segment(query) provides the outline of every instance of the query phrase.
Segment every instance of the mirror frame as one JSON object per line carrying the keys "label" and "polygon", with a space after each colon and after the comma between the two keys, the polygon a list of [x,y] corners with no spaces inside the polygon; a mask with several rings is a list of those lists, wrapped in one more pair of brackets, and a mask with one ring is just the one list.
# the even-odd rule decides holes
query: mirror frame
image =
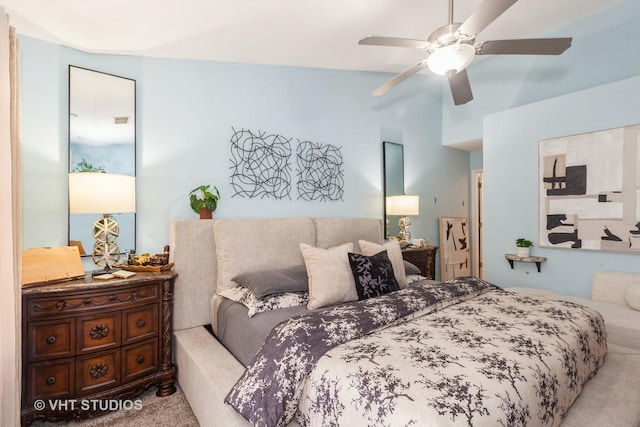
{"label": "mirror frame", "polygon": [[386,210],[386,197],[396,195],[404,195],[404,152],[402,144],[387,141],[383,141],[382,145],[383,151],[383,210],[384,232],[384,238],[394,237],[397,233],[389,236],[389,227],[395,222],[397,228],[398,216],[388,216]]}
{"label": "mirror frame", "polygon": [[[98,138],[110,133],[106,126],[115,125],[115,119],[130,113],[128,125],[124,132],[115,132],[111,138],[132,143],[131,158],[120,159],[111,165],[114,170],[108,170],[104,167],[97,166],[103,170],[110,172],[136,176],[137,153],[136,80],[69,64],[68,71],[68,172],[73,172],[77,167],[79,159],[74,159],[74,145],[78,145],[78,141],[89,133],[89,139],[95,138],[89,132],[95,132]],[[121,254],[126,253],[131,249],[136,250],[136,212],[125,214],[113,214],[118,222],[120,234],[118,238],[118,244]],[[91,230],[91,224],[99,217],[95,215],[73,214],[68,213],[68,242],[77,241],[83,242],[85,253],[81,256],[92,257],[94,239],[88,247],[89,243],[85,234],[78,236],[73,234],[73,227]],[[87,96],[86,100],[80,102],[75,96],[79,90],[73,79],[74,70],[78,81],[78,73],[95,73],[98,85],[106,83],[113,78],[124,84],[120,90],[103,91],[97,86],[94,94],[83,86],[83,95]],[[98,116],[104,117],[103,113],[97,114],[98,110],[105,106],[113,106],[120,102],[123,107],[115,107],[105,115],[109,117],[110,123],[105,120],[98,120]],[[83,127],[77,121],[79,117],[76,108],[87,108],[87,117],[80,118],[85,123],[92,123],[93,127],[87,126]],[[117,96],[102,99],[106,96],[119,95],[121,92],[131,96],[123,102]],[[92,168],[94,160],[87,162],[84,156],[80,158],[85,161],[84,167]],[[109,146],[117,146],[113,143],[109,142],[101,146],[108,150]],[[104,148],[94,155],[104,154]],[[116,144],[124,146],[130,143],[126,142]],[[128,156],[128,149],[123,148],[118,154],[125,150]],[[80,151],[81,155],[86,154],[85,150]],[[79,106],[84,102],[86,106]]]}

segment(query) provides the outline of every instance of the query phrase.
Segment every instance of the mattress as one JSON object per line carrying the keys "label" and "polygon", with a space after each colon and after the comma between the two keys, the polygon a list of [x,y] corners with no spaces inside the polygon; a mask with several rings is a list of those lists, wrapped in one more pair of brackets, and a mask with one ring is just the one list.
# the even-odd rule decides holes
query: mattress
{"label": "mattress", "polygon": [[253,357],[257,353],[268,334],[278,324],[292,317],[309,312],[305,305],[268,311],[256,314],[252,317],[248,317],[248,309],[244,305],[215,294],[212,300],[212,324],[213,332],[216,337],[229,351],[237,360],[245,366],[249,365]]}

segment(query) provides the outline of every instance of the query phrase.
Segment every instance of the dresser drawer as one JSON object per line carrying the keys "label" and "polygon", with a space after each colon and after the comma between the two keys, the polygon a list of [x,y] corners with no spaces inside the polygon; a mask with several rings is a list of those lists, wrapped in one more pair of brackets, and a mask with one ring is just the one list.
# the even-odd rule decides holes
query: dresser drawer
{"label": "dresser drawer", "polygon": [[120,384],[120,349],[116,349],[86,356],[78,357],[76,361],[76,396],[82,396],[103,390],[108,389]]}
{"label": "dresser drawer", "polygon": [[69,357],[74,355],[75,341],[75,319],[63,319],[54,321],[29,322],[27,326],[27,358],[29,362],[33,361],[64,357]]}
{"label": "dresser drawer", "polygon": [[79,313],[91,311],[98,309],[103,310],[112,310],[125,308],[134,304],[138,305],[147,303],[158,302],[160,299],[160,291],[158,285],[153,284],[149,285],[139,286],[135,288],[114,290],[111,292],[100,292],[84,295],[52,296],[37,298],[30,298],[26,310],[26,315],[32,318],[42,316],[49,316],[53,315]]}
{"label": "dresser drawer", "polygon": [[112,312],[110,313],[103,313],[87,316],[78,317],[76,325],[77,337],[77,354],[83,354],[111,348],[119,347],[121,343],[121,312]]}
{"label": "dresser drawer", "polygon": [[122,375],[123,383],[127,382],[159,370],[158,359],[158,343],[155,339],[137,344],[133,344],[123,348],[122,351],[123,370]]}
{"label": "dresser drawer", "polygon": [[149,338],[153,338],[158,336],[159,329],[158,306],[155,304],[132,309],[123,310],[123,345]]}
{"label": "dresser drawer", "polygon": [[26,372],[27,377],[26,386],[26,404],[31,405],[35,400],[42,399],[64,399],[73,396],[74,388],[74,358],[68,358],[66,359],[60,359],[53,362],[40,362],[28,364]]}

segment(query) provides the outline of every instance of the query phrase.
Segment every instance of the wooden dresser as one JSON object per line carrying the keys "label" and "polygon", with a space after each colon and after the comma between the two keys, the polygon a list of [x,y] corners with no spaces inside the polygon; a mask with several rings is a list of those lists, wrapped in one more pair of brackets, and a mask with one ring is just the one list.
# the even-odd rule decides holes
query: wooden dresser
{"label": "wooden dresser", "polygon": [[408,247],[402,250],[403,259],[413,264],[419,268],[423,276],[435,280],[436,268],[436,254],[438,247],[434,246],[427,246],[418,248]]}
{"label": "wooden dresser", "polygon": [[80,280],[22,289],[22,404],[21,419],[22,425],[27,425],[37,418],[52,421],[91,418],[114,409],[133,409],[130,400],[152,385],[158,386],[157,396],[167,396],[175,392],[176,369],[172,357],[172,321],[173,289],[176,273],[170,271],[158,273],[137,273],[129,279],[114,279],[103,281]]}

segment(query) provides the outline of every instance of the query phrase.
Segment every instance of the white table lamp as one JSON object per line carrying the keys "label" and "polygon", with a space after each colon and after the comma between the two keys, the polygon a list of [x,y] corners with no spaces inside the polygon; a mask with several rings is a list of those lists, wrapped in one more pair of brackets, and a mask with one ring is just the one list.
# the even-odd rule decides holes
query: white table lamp
{"label": "white table lamp", "polygon": [[411,241],[411,234],[409,230],[411,223],[408,217],[410,215],[414,216],[419,214],[419,196],[415,195],[400,195],[398,196],[390,196],[386,198],[386,205],[387,215],[396,215],[401,216],[398,224],[400,229],[399,235],[401,240]]}
{"label": "white table lamp", "polygon": [[116,242],[119,232],[118,222],[109,214],[122,213],[134,213],[136,209],[135,180],[134,176],[109,173],[80,172],[76,173],[69,173],[69,214],[102,214],[102,218],[97,219],[93,226],[93,235],[96,240],[93,249],[92,257],[95,264],[105,268],[100,272],[107,272],[111,270],[110,266],[116,263],[120,256],[120,251]]}

